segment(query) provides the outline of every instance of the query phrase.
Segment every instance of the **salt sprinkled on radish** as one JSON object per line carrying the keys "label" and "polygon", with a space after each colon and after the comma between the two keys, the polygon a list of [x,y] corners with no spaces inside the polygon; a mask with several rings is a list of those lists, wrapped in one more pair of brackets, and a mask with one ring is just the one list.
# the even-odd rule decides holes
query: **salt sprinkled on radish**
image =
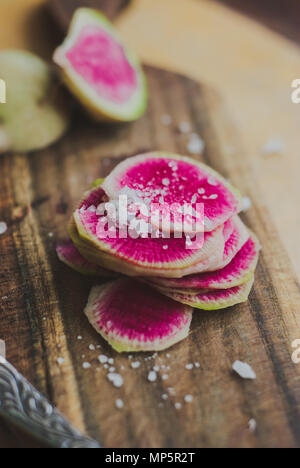
{"label": "salt sprinkled on radish", "polygon": [[162,184],[165,186],[169,186],[170,184],[170,180],[166,178],[165,177],[162,181]]}
{"label": "salt sprinkled on radish", "polygon": [[256,374],[253,370],[249,364],[240,361],[236,361],[233,365],[232,367],[235,372],[241,377],[245,379],[255,380],[256,378]]}

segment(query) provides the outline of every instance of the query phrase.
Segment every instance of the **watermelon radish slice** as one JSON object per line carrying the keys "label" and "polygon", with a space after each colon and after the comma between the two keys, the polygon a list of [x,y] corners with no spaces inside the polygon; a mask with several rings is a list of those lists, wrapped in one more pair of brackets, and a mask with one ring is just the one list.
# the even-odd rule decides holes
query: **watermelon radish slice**
{"label": "watermelon radish slice", "polygon": [[78,250],[75,246],[71,239],[67,239],[61,242],[57,245],[56,250],[58,257],[61,261],[76,271],[82,274],[87,275],[99,276],[108,277],[115,276],[112,272],[101,267],[88,261],[80,254]]}
{"label": "watermelon radish slice", "polygon": [[254,282],[254,274],[251,279],[242,285],[227,289],[220,289],[202,292],[199,294],[185,294],[173,292],[160,288],[159,291],[163,294],[165,294],[169,297],[183,304],[189,305],[191,307],[204,310],[217,310],[227,308],[247,301]]}
{"label": "watermelon radish slice", "polygon": [[188,289],[190,293],[195,292],[200,289],[226,289],[238,286],[250,280],[256,268],[260,250],[260,243],[254,234],[251,234],[251,236],[234,258],[227,266],[220,270],[199,274],[184,277],[180,279],[163,279],[159,278],[150,280],[154,284],[159,285],[165,288],[176,290],[181,292]]}
{"label": "watermelon radish slice", "polygon": [[159,351],[167,348],[187,337],[192,319],[192,308],[178,303],[158,293],[146,285],[136,282],[130,279],[122,279],[111,283],[93,288],[91,292],[85,312],[90,322],[97,332],[118,352],[147,351]]}
{"label": "watermelon radish slice", "polygon": [[112,25],[99,11],[86,8],[79,8],[75,13],[71,23],[68,35],[64,42],[54,53],[54,61],[61,69],[64,80],[71,91],[97,120],[126,121],[132,121],[137,119],[145,112],[147,104],[147,89],[145,77],[138,61],[134,54],[124,47]]}
{"label": "watermelon radish slice", "polygon": [[[103,188],[110,199],[117,199],[121,192],[125,190],[133,190],[137,192],[146,205],[156,204],[172,206],[177,205],[181,208],[189,203],[195,210],[198,205],[204,205],[204,230],[209,233],[223,224],[241,209],[241,197],[238,191],[231,186],[222,176],[204,164],[186,157],[163,152],[154,152],[136,156],[125,160],[116,167],[104,181]],[[195,212],[190,220],[190,229],[184,229],[186,234],[193,232],[192,228],[197,220]],[[179,231],[172,221],[171,231]],[[188,222],[187,215],[183,221]],[[154,226],[158,227],[156,222],[154,219]]]}
{"label": "watermelon radish slice", "polygon": [[[102,216],[97,214],[96,208],[102,203],[106,196],[101,186],[96,188],[87,193],[79,208],[75,212],[73,217],[81,242],[92,251],[95,257],[94,262],[98,263],[96,259],[98,257],[97,250],[101,258],[104,253],[131,264],[133,271],[135,266],[140,267],[139,274],[158,274],[158,270],[181,270],[210,257],[218,248],[223,241],[222,226],[214,231],[210,232],[204,233],[204,244],[202,248],[196,249],[192,249],[186,248],[186,237],[176,238],[172,235],[171,238],[157,238],[147,237],[131,238],[128,234],[126,238],[122,238],[117,227],[114,239],[112,238],[98,235],[98,226]],[[183,273],[177,272],[176,276],[182,276]]]}

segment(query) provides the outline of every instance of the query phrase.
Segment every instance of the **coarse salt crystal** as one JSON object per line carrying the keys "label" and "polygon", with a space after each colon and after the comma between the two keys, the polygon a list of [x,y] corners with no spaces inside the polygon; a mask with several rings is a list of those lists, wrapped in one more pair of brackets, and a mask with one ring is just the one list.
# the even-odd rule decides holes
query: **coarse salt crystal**
{"label": "coarse salt crystal", "polygon": [[189,370],[193,369],[194,365],[191,363],[189,364],[188,364],[185,366],[187,370]]}
{"label": "coarse salt crystal", "polygon": [[185,134],[190,132],[191,130],[191,124],[190,126],[189,122],[182,122],[181,124],[180,122],[179,128],[180,132]]}
{"label": "coarse salt crystal", "polygon": [[191,395],[187,395],[184,397],[184,401],[187,403],[189,403],[193,401],[193,396]]}
{"label": "coarse salt crystal", "polygon": [[109,373],[107,377],[110,382],[112,382],[115,387],[118,388],[122,387],[122,386],[124,382],[123,377],[119,374],[113,373]]}
{"label": "coarse salt crystal", "polygon": [[141,363],[137,361],[135,361],[131,363],[131,367],[134,369],[136,369],[140,367]]}
{"label": "coarse salt crystal", "polygon": [[115,403],[116,408],[121,409],[124,407],[124,404],[122,400],[121,399],[117,399]]}
{"label": "coarse salt crystal", "polygon": [[95,346],[92,344],[89,345],[89,350],[93,351],[94,349],[95,351]]}
{"label": "coarse salt crystal", "polygon": [[0,222],[0,235],[4,234],[7,230],[7,224],[4,222]]}
{"label": "coarse salt crystal", "polygon": [[243,197],[242,202],[242,211],[244,212],[248,211],[251,207],[252,206],[252,202],[250,198],[248,197]]}
{"label": "coarse salt crystal", "polygon": [[91,364],[87,362],[84,362],[82,365],[82,366],[84,369],[88,369],[91,368]]}
{"label": "coarse salt crystal", "polygon": [[163,248],[165,250],[169,249],[168,248],[168,245],[164,245]]}
{"label": "coarse salt crystal", "polygon": [[82,340],[84,338],[82,336],[78,336],[77,338],[78,340]]}
{"label": "coarse salt crystal", "polygon": [[57,359],[58,364],[61,365],[64,363],[64,358],[60,357]]}
{"label": "coarse salt crystal", "polygon": [[168,399],[168,395],[167,394],[163,394],[162,397],[163,400],[167,400]]}
{"label": "coarse salt crystal", "polygon": [[200,136],[196,134],[192,134],[190,138],[188,143],[187,148],[190,154],[201,154],[203,151],[205,147],[205,143],[204,142]]}
{"label": "coarse salt crystal", "polygon": [[155,371],[150,371],[148,375],[148,381],[153,382],[155,382],[157,378],[157,375]]}
{"label": "coarse salt crystal", "polygon": [[106,356],[102,354],[98,357],[99,362],[103,364],[107,363],[108,359],[107,356]]}
{"label": "coarse salt crystal", "polygon": [[254,421],[256,420],[252,418],[252,420],[251,418],[248,424],[249,430],[249,431],[253,433],[255,432],[257,425],[256,421]]}
{"label": "coarse salt crystal", "polygon": [[196,368],[200,368],[200,363],[198,362],[196,362],[195,365]]}
{"label": "coarse salt crystal", "polygon": [[235,372],[241,377],[245,379],[255,380],[256,378],[256,374],[253,370],[249,364],[236,360],[232,367]]}
{"label": "coarse salt crystal", "polygon": [[110,373],[114,373],[116,369],[114,368],[116,367],[110,367],[109,370]]}
{"label": "coarse salt crystal", "polygon": [[165,177],[162,181],[162,184],[165,186],[169,186],[170,184],[170,180],[166,178]]}
{"label": "coarse salt crystal", "polygon": [[276,138],[270,138],[266,143],[263,148],[263,152],[265,155],[278,154],[284,152],[285,148],[285,147],[284,143],[280,140]]}
{"label": "coarse salt crystal", "polygon": [[175,404],[175,408],[178,410],[182,408],[182,407],[181,403],[177,402]]}
{"label": "coarse salt crystal", "polygon": [[169,376],[168,374],[164,374],[163,376],[162,374],[162,380],[166,380],[170,377]]}

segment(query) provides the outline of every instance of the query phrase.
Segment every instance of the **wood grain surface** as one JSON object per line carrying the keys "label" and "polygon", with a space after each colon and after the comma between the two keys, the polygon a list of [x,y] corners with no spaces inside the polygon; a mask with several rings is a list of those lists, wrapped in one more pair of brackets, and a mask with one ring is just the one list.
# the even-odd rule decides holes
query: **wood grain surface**
{"label": "wood grain surface", "polygon": [[82,7],[96,8],[102,11],[108,18],[112,19],[124,9],[130,2],[130,0],[48,0],[49,7],[52,12],[54,17],[64,30],[67,29],[73,14],[77,8]]}
{"label": "wood grain surface", "polygon": [[[73,127],[65,138],[54,146],[38,153],[5,155],[0,160],[1,185],[0,192],[0,213],[8,223],[8,232],[0,237],[0,312],[1,316],[0,337],[6,340],[8,359],[78,427],[100,441],[106,447],[300,447],[300,366],[291,361],[292,341],[300,338],[300,289],[262,200],[257,182],[243,157],[238,135],[218,96],[211,90],[179,75],[148,67],[147,72],[151,96],[147,114],[135,124],[119,126],[100,126],[91,122],[80,109],[74,110]],[[119,162],[127,157],[141,152],[158,149],[186,153],[188,137],[177,130],[182,121],[190,122],[192,129],[205,139],[206,149],[201,159],[232,180],[255,203],[244,219],[260,238],[263,248],[254,287],[248,303],[218,312],[195,312],[190,337],[170,350],[170,358],[165,351],[149,361],[140,353],[134,358],[141,362],[140,368],[133,370],[127,355],[116,355],[91,328],[82,312],[93,281],[71,271],[56,259],[55,242],[65,236],[68,220],[77,201],[93,179],[105,176]],[[122,389],[115,389],[107,379],[106,371],[96,360],[101,352],[115,359],[115,367],[125,377]],[[257,373],[257,381],[244,381],[232,373],[231,366],[236,359],[249,362]],[[157,382],[149,383],[146,376],[154,364],[170,366],[170,370],[161,372]],[[163,114],[171,114],[173,125],[165,126],[160,122]],[[252,417],[258,423],[254,434],[248,430],[248,422]],[[201,369],[185,370],[186,364],[198,361]],[[124,401],[124,410],[117,410],[114,403],[118,397]],[[162,400],[169,387],[174,388],[175,395]],[[192,403],[183,403],[187,393],[195,396]],[[83,370],[82,362],[91,362],[91,368]],[[100,345],[101,349],[89,350],[89,344]],[[180,411],[174,408],[176,402],[182,403]],[[57,361],[59,356],[65,360],[61,366]],[[164,372],[169,378],[163,380]]]}

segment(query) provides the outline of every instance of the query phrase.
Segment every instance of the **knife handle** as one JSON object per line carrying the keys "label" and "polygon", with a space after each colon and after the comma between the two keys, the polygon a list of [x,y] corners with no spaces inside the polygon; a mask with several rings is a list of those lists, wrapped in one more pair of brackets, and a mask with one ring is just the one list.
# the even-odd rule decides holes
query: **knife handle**
{"label": "knife handle", "polygon": [[10,422],[15,424],[38,440],[50,447],[59,448],[102,448],[97,442],[85,436],[75,429],[62,415],[58,410],[54,407],[8,362],[4,358],[0,356],[0,415]]}

